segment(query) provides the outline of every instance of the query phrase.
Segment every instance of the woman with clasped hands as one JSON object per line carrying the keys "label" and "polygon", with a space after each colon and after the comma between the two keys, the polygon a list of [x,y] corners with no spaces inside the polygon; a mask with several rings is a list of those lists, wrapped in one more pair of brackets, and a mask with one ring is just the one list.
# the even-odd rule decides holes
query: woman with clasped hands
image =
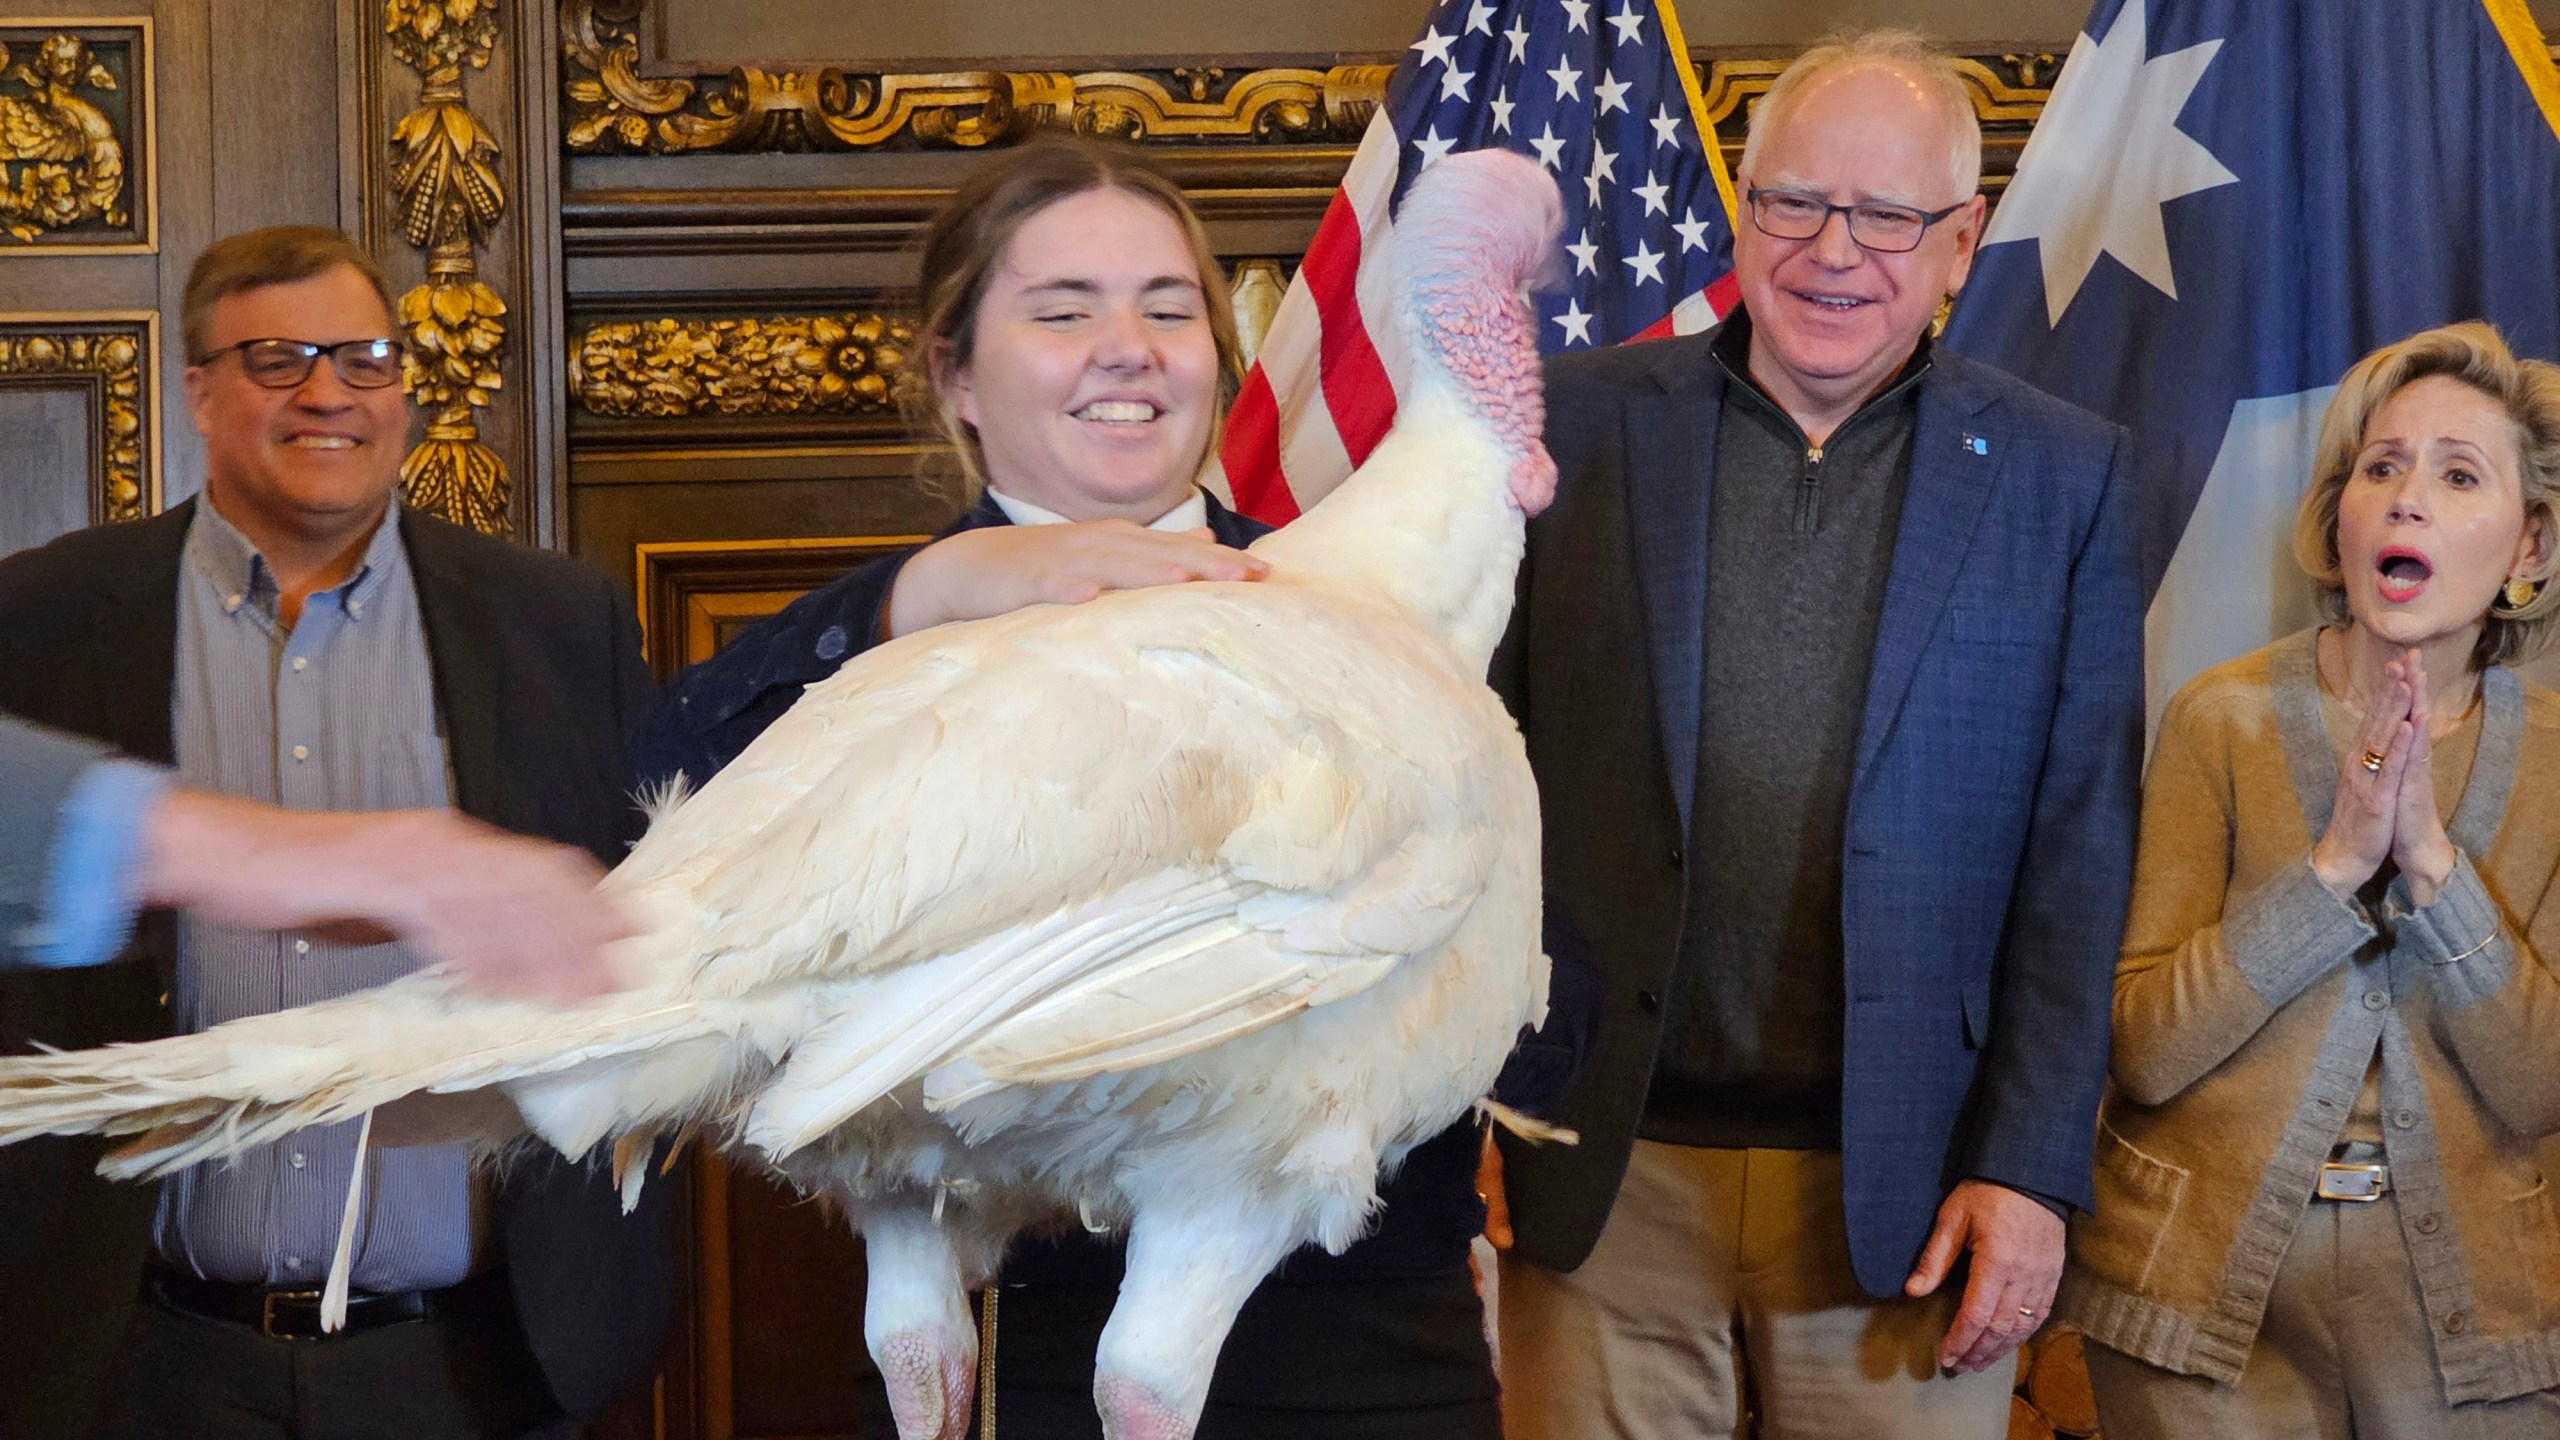
{"label": "woman with clasped hands", "polygon": [[2549,637],[2560,514],[2560,367],[2515,359],[2493,329],[2472,322],[2428,331],[2366,357],[2346,375],[2328,409],[2295,537],[2296,556],[2321,587],[2332,622],[2203,673],[2177,694],[2163,717],[2147,782],[2134,898],[2115,988],[2113,1087],[2100,1119],[2095,1210],[2075,1223],[2059,1318],[2080,1327],[2108,1440],[2280,1437],[2427,1440],[2560,1434],[2560,1234],[2533,1142],[2560,1129],[2560,986],[2544,959],[2560,955],[2560,698],[2506,669]]}

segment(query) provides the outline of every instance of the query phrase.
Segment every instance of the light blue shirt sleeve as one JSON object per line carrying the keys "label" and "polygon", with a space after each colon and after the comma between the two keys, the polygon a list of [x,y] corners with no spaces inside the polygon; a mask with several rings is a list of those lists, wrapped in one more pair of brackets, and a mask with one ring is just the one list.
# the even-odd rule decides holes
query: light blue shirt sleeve
{"label": "light blue shirt sleeve", "polygon": [[137,871],[146,820],[171,783],[167,771],[128,760],[108,760],[88,768],[62,804],[35,920],[19,936],[23,962],[41,968],[67,968],[99,964],[113,958],[130,938],[142,898]]}

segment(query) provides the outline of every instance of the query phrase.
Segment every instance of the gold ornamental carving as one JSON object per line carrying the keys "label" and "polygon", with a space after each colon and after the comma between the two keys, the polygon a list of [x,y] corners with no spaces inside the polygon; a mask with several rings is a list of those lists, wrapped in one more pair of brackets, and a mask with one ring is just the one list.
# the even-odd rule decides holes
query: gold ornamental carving
{"label": "gold ornamental carving", "polygon": [[909,324],[877,314],[847,313],[780,317],[666,318],[606,321],[588,327],[574,345],[570,369],[572,394],[587,413],[610,418],[768,417],[881,414],[894,408],[894,382],[913,339]]}
{"label": "gold ornamental carving", "polygon": [[75,382],[93,386],[100,400],[96,412],[100,432],[93,439],[98,489],[92,501],[95,518],[102,523],[138,519],[151,512],[156,498],[150,470],[156,446],[151,434],[146,369],[155,352],[151,316],[138,315],[97,322],[46,323],[26,317],[0,317],[0,384]]}
{"label": "gold ornamental carving", "polygon": [[[2013,122],[2033,123],[2049,98],[2060,58],[2051,53],[2034,53],[1959,57],[1956,62],[1978,119],[1986,125]],[[1704,117],[1727,143],[1737,145],[1744,136],[1748,103],[1766,92],[1791,61],[1789,57],[1753,59],[1714,59],[1699,64]]]}
{"label": "gold ornamental carving", "polygon": [[429,416],[425,437],[402,462],[406,500],[424,511],[488,533],[510,530],[511,486],[504,461],[480,439],[478,416],[500,384],[499,361],[506,337],[506,305],[479,276],[479,253],[506,208],[496,139],[466,105],[463,86],[465,70],[486,68],[497,36],[496,0],[385,0],[385,26],[392,50],[422,81],[419,103],[392,128],[393,187],[403,236],[426,255],[427,281],[399,296],[397,315],[410,344],[404,376],[409,396]]}
{"label": "gold ornamental carving", "polygon": [[119,230],[130,225],[125,147],[111,118],[90,96],[119,89],[115,75],[96,58],[89,44],[78,35],[60,32],[31,45],[0,45],[0,74],[21,92],[0,94],[0,227],[22,244],[96,220]]}
{"label": "gold ornamental carving", "polygon": [[1159,71],[966,71],[899,74],[852,74],[834,66],[803,72],[743,67],[722,76],[655,78],[639,74],[638,0],[561,0],[561,30],[566,70],[563,143],[570,153],[675,154],[709,151],[861,150],[899,145],[921,148],[974,148],[1019,137],[1040,126],[1065,125],[1090,133],[1148,142],[1236,141],[1355,142],[1384,96],[1391,65],[1243,71],[1188,67]]}

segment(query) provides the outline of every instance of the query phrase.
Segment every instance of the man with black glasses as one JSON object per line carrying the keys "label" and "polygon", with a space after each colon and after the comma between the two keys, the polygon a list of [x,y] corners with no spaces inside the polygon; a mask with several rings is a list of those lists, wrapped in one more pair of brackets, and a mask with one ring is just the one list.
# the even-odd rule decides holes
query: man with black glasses
{"label": "man with black glasses", "polygon": [[1978,125],[1958,71],[1907,33],[1862,35],[1806,53],[1753,108],[1734,260],[1743,305],[1707,334],[1555,358],[1548,370],[1548,443],[1563,478],[1555,506],[1532,523],[1520,605],[1494,673],[1523,727],[1541,784],[1550,896],[1588,932],[1603,973],[1601,1039],[1559,1115],[1580,1146],[1503,1147],[1514,1247],[1500,1285],[1506,1427],[1517,1440],[1689,1440],[1738,1434],[1747,1398],[1762,1436],[1993,1440],[2007,1430],[2012,1350],[2051,1310],[2069,1210],[2089,1204],[2093,1119],[2105,1069],[2112,970],[2129,886],[2143,711],[2128,447],[2113,428],[1930,342],[1931,317],[1962,284],[1982,228]]}
{"label": "man with black glasses", "polygon": [[[204,494],[150,520],[80,532],[0,563],[0,708],[171,767],[182,785],[308,811],[455,809],[499,827],[585,848],[609,865],[637,831],[622,757],[651,694],[631,616],[608,584],[570,562],[429,519],[397,503],[411,421],[400,383],[404,351],[384,279],[365,251],[334,230],[292,225],[220,240],[193,266],[183,304],[187,403],[207,446]],[[308,1440],[393,1433],[430,1440],[565,1433],[648,1372],[661,1338],[667,1301],[662,1216],[622,1219],[609,1185],[579,1168],[529,1164],[493,1182],[454,1145],[371,1149],[352,1234],[354,1299],[343,1332],[321,1335],[317,1312],[360,1147],[349,1125],[305,1131],[238,1161],[188,1170],[153,1189],[107,1185],[90,1174],[96,1147],[74,1140],[25,1145],[0,1160],[0,1427],[18,1436]],[[76,1047],[197,1028],[376,985],[416,967],[416,955],[376,933],[261,930],[194,913],[145,925],[128,962],[88,970],[12,971],[0,983],[0,1044]]]}

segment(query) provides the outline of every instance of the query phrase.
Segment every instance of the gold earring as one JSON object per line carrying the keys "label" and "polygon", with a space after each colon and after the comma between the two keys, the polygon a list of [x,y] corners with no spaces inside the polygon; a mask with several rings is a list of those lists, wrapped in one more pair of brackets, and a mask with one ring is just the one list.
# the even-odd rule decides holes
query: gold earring
{"label": "gold earring", "polygon": [[2536,595],[2539,586],[2522,575],[2510,577],[2503,587],[2503,594],[2508,610],[2520,610],[2530,603]]}

